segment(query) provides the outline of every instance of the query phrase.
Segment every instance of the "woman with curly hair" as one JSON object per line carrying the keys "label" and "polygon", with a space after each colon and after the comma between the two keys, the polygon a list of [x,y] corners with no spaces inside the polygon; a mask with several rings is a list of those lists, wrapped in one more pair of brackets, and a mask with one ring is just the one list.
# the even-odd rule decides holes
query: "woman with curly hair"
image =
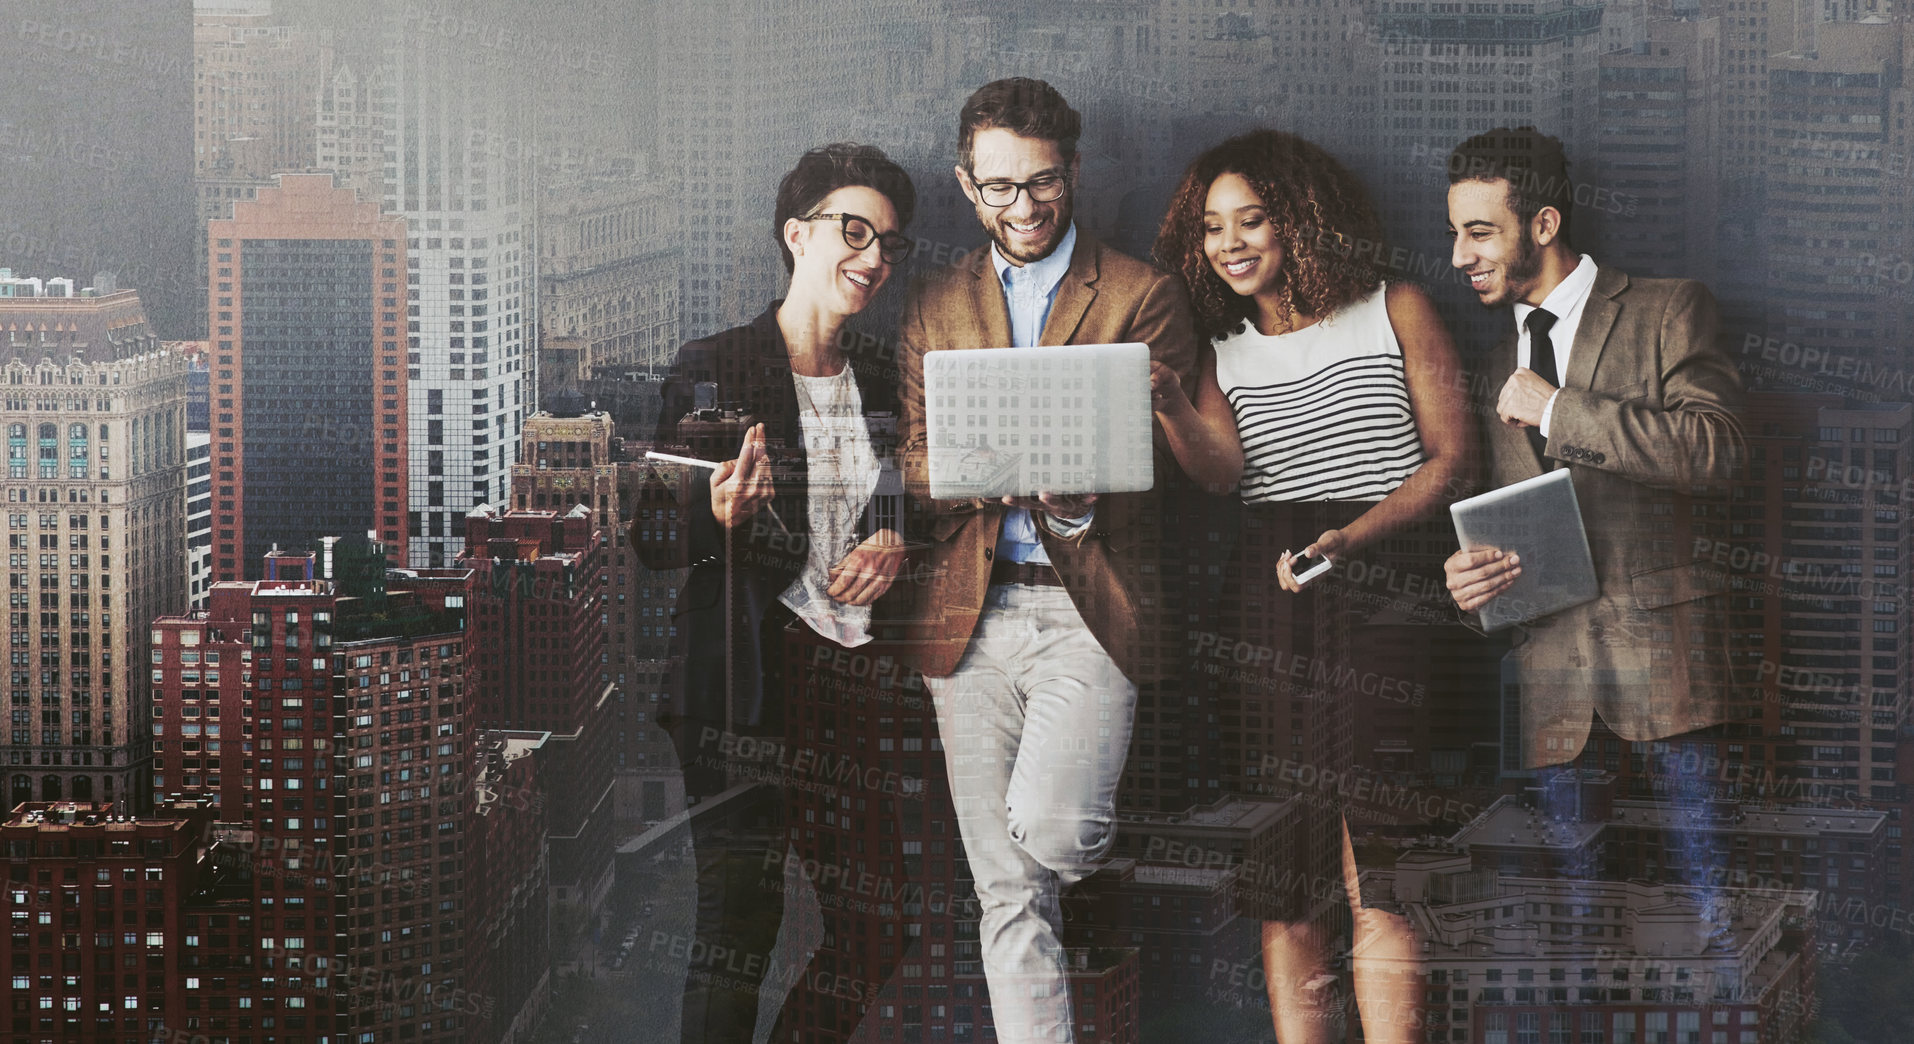
{"label": "woman with curly hair", "polygon": [[[1155,410],[1184,471],[1213,489],[1235,486],[1246,507],[1231,585],[1222,602],[1222,622],[1241,628],[1236,638],[1272,645],[1292,663],[1348,664],[1355,603],[1348,585],[1326,577],[1305,588],[1294,571],[1298,551],[1338,562],[1436,512],[1470,480],[1470,421],[1452,379],[1461,371],[1454,345],[1426,295],[1413,285],[1383,280],[1380,222],[1358,180],[1322,148],[1293,135],[1262,129],[1226,140],[1198,157],[1183,177],[1155,246],[1157,261],[1186,280],[1198,320],[1212,340],[1191,401],[1171,372],[1153,371]],[[1279,872],[1239,883],[1238,909],[1263,920],[1263,964],[1278,1035],[1283,1044],[1331,1039],[1332,929],[1345,893],[1355,916],[1355,987],[1368,1041],[1417,1039],[1415,982],[1384,983],[1372,958],[1412,959],[1408,925],[1399,917],[1361,904],[1348,833],[1334,787],[1298,791],[1304,815],[1294,851],[1304,873]],[[1242,760],[1280,768],[1261,777],[1347,778],[1354,692],[1298,692],[1252,676],[1237,683],[1246,728]],[[1279,766],[1307,758],[1315,772],[1284,772]]]}

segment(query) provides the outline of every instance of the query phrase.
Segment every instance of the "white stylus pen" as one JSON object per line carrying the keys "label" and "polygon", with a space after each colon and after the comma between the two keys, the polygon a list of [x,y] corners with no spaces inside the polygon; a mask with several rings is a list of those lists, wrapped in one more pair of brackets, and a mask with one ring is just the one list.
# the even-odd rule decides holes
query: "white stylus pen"
{"label": "white stylus pen", "polygon": [[[647,459],[698,467],[714,471],[722,467],[722,463],[661,452],[649,449],[646,453]],[[791,532],[775,511],[768,501],[764,508],[785,533]]]}

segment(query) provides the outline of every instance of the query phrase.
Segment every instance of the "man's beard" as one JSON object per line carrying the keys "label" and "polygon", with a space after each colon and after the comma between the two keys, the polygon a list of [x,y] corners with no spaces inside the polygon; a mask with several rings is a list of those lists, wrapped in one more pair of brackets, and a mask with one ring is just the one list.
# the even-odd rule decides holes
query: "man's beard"
{"label": "man's beard", "polygon": [[1006,257],[1020,264],[1030,264],[1044,259],[1052,254],[1065,236],[1073,218],[1073,201],[1065,199],[1063,206],[1056,210],[1050,229],[1051,235],[1039,251],[1034,252],[1027,250],[1020,252],[1013,250],[1007,241],[1006,222],[1002,217],[993,215],[984,222],[987,231],[999,251]]}
{"label": "man's beard", "polygon": [[1516,256],[1506,265],[1504,282],[1507,299],[1499,304],[1511,305],[1521,300],[1539,278],[1542,266],[1542,249],[1533,237],[1532,231],[1525,226],[1522,231]]}

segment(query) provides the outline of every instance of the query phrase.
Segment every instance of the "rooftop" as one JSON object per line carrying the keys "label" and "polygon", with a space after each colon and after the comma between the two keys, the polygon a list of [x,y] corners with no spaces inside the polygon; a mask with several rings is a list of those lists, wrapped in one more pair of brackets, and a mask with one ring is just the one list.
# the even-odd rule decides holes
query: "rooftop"
{"label": "rooftop", "polygon": [[1288,801],[1268,800],[1251,801],[1238,799],[1223,799],[1211,805],[1196,807],[1177,813],[1132,811],[1117,813],[1123,822],[1135,825],[1176,826],[1191,826],[1217,828],[1250,827],[1280,816]]}
{"label": "rooftop", "polygon": [[[1730,817],[1704,820],[1703,825],[1719,830],[1735,832],[1767,832],[1809,835],[1836,833],[1864,837],[1878,833],[1886,822],[1888,814],[1882,811],[1795,807],[1778,809],[1739,809]],[[1614,803],[1612,822],[1618,825],[1668,828],[1674,811],[1666,802],[1630,800],[1619,800]]]}
{"label": "rooftop", "polygon": [[1499,847],[1571,850],[1590,845],[1605,827],[1603,822],[1580,822],[1552,820],[1505,795],[1452,836],[1451,841],[1462,846],[1475,844]]}

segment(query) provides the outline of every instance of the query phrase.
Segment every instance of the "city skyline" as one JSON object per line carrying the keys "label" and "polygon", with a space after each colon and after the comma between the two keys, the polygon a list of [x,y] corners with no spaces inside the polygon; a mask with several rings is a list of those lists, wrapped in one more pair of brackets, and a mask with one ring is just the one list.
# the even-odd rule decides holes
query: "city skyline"
{"label": "city skyline", "polygon": [[[1265,125],[1311,138],[1351,168],[1373,199],[1385,235],[1344,248],[1425,289],[1461,351],[1469,393],[1510,318],[1476,305],[1445,234],[1449,150],[1487,128],[1532,124],[1566,146],[1574,248],[1639,277],[1699,278],[1720,302],[1719,345],[1741,370],[1749,458],[1716,505],[1685,502],[1650,535],[1720,567],[1739,670],[1727,720],[1707,733],[1633,742],[1601,727],[1562,775],[1521,765],[1522,696],[1501,650],[1455,624],[1447,591],[1412,564],[1454,545],[1441,518],[1323,580],[1315,634],[1273,634],[1271,605],[1221,590],[1228,534],[1192,503],[1165,603],[1190,621],[1183,676],[1144,688],[1122,786],[1117,860],[1063,900],[1080,1021],[1102,1040],[1269,1040],[1254,921],[1231,905],[1247,890],[1313,889],[1316,920],[1333,932],[1341,883],[1285,878],[1283,853],[1337,846],[1316,807],[1342,809],[1370,886],[1432,941],[1414,975],[1424,1041],[1605,1043],[1891,1041],[1914,975],[1892,978],[1913,933],[1914,634],[1914,390],[1914,9],[1886,0],[1108,0],[661,0],[627,3],[30,0],[0,31],[0,419],[8,435],[12,679],[4,762],[15,919],[13,1040],[671,1041],[685,974],[738,975],[694,948],[686,837],[726,836],[733,874],[783,898],[751,953],[772,1011],[790,992],[792,1025],[886,1040],[992,1040],[976,915],[928,690],[885,641],[830,657],[793,641],[807,679],[780,737],[727,728],[699,743],[731,796],[689,802],[668,730],[685,677],[673,614],[686,574],[642,565],[631,531],[688,539],[678,500],[652,498],[647,449],[724,460],[754,417],[741,402],[659,402],[679,344],[752,320],[786,283],[770,220],[779,178],[806,148],[846,139],[882,147],[916,183],[911,257],[845,333],[862,358],[890,361],[908,285],[989,247],[956,177],[958,108],[974,88],[1005,75],[1047,79],[1083,114],[1078,229],[1146,259],[1187,162],[1224,137]],[[1697,858],[1720,870],[1728,937],[1700,942],[1697,976],[1738,979],[1731,999],[1646,977],[1640,958],[1712,914],[1690,893]],[[120,889],[120,835],[160,845],[165,894],[124,907],[145,937],[77,898],[96,870]],[[1684,852],[1670,805],[1703,796],[1706,840]],[[907,514],[891,447],[880,444],[884,517]],[[1385,654],[1338,671],[1354,635]]]}

